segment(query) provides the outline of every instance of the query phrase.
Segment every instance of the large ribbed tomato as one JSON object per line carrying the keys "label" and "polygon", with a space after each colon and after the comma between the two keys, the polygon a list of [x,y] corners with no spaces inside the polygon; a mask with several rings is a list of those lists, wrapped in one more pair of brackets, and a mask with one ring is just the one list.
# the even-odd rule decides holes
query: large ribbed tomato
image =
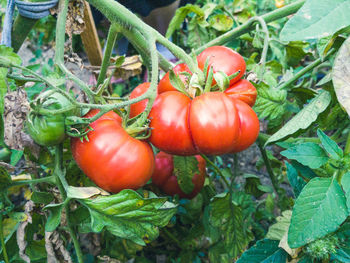
{"label": "large ribbed tomato", "polygon": [[[71,148],[73,156],[78,165],[86,175],[100,187],[105,190],[116,193],[124,189],[137,189],[145,185],[152,175],[154,168],[154,155],[152,149],[148,143],[138,140],[132,137],[125,131],[121,125],[121,119],[115,112],[109,112],[91,124],[93,130],[88,133],[88,141],[84,139],[82,142],[79,138],[72,138],[71,143]],[[86,117],[90,118],[95,115],[98,111],[94,110],[89,112]]]}
{"label": "large ribbed tomato", "polygon": [[192,178],[192,183],[195,185],[191,193],[187,194],[181,190],[175,173],[174,172],[174,167],[173,156],[164,152],[159,152],[155,157],[155,168],[154,172],[152,176],[152,183],[157,186],[165,193],[172,196],[177,195],[182,198],[186,198],[190,199],[195,197],[199,193],[202,188],[204,184],[206,172],[205,169],[206,163],[204,159],[199,155],[195,156],[198,162],[198,167],[199,173],[195,173]]}
{"label": "large ribbed tomato", "polygon": [[188,97],[180,92],[170,91],[158,95],[149,116],[151,121],[150,126],[152,130],[150,138],[151,143],[163,151],[171,154],[180,155],[193,155],[199,153],[214,155],[220,155],[226,153],[232,152],[237,142],[239,134],[239,119],[237,110],[235,106],[235,100],[220,92],[213,92],[205,93],[197,97],[192,100]]}
{"label": "large ribbed tomato", "polygon": [[[242,56],[238,53],[231,49],[224,46],[214,46],[207,48],[198,55],[197,59],[199,68],[204,71],[205,64],[207,59],[209,58],[209,67],[212,67],[214,73],[221,71],[222,72],[229,76],[239,71],[241,72],[234,78],[230,82],[230,86],[236,82],[244,75],[246,68],[246,64]],[[215,80],[213,80],[213,84],[216,84]]]}
{"label": "large ribbed tomato", "polygon": [[240,122],[239,127],[239,134],[237,142],[233,149],[233,153],[242,151],[246,149],[253,144],[256,140],[259,134],[260,127],[259,123],[259,119],[254,111],[249,105],[245,103],[240,100],[233,99],[235,102],[236,109],[237,109]]}
{"label": "large ribbed tomato", "polygon": [[[159,94],[164,92],[171,91],[176,91],[176,90],[171,83],[169,77],[169,72],[167,72],[164,76],[159,82],[158,87],[158,92]],[[187,79],[185,75],[179,74],[182,72],[186,72],[191,73],[191,72],[187,65],[183,63],[176,65],[173,69],[174,73],[179,76],[183,83],[186,83]]]}
{"label": "large ribbed tomato", "polygon": [[232,85],[227,89],[223,92],[226,94],[230,97],[233,98],[238,99],[246,103],[250,106],[252,107],[255,103],[257,95],[257,91],[255,87],[249,81],[245,79],[242,79]]}

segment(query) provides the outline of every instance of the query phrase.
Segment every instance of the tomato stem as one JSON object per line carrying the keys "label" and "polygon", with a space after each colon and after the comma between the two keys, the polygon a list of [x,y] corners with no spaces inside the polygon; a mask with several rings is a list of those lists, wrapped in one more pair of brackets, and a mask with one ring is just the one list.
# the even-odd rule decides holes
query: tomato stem
{"label": "tomato stem", "polygon": [[8,256],[7,252],[6,247],[4,236],[3,225],[3,216],[0,212],[0,239],[2,251],[3,256],[5,263],[9,263],[10,262]]}
{"label": "tomato stem", "polygon": [[224,189],[229,189],[230,185],[223,173],[221,172],[220,168],[205,155],[204,154],[200,154],[205,161],[211,165],[221,178],[224,183],[223,185]]}
{"label": "tomato stem", "polygon": [[53,173],[56,178],[57,185],[58,187],[63,200],[64,200],[64,208],[66,213],[67,227],[69,233],[72,239],[75,250],[76,251],[77,259],[79,263],[83,263],[84,261],[82,252],[76,235],[70,220],[69,198],[67,198],[67,190],[69,186],[65,178],[64,170],[62,169],[63,165],[63,144],[60,144],[55,147],[55,166],[54,171]]}
{"label": "tomato stem", "polygon": [[112,53],[114,47],[117,39],[118,33],[120,32],[120,28],[117,24],[113,23],[110,26],[107,38],[107,42],[101,67],[97,82],[97,87],[103,83],[103,82],[106,77],[107,70],[109,65],[110,65],[110,60]]}
{"label": "tomato stem", "polygon": [[258,146],[264,161],[266,168],[267,171],[271,181],[273,187],[277,195],[278,191],[278,181],[276,177],[273,172],[270,161],[268,158],[266,150],[263,145],[264,145],[261,139],[259,138],[258,137],[257,144]]}
{"label": "tomato stem", "polygon": [[10,187],[15,186],[19,186],[31,184],[46,183],[54,184],[56,183],[55,178],[55,176],[49,176],[45,177],[36,179],[28,180],[15,181],[11,183],[12,184],[8,186]]}
{"label": "tomato stem", "polygon": [[[230,31],[229,31],[209,42],[194,51],[197,54],[201,53],[205,49],[209,47],[218,45],[222,45],[250,31],[254,26],[256,22],[256,17],[253,17],[243,24],[237,27]],[[262,19],[267,23],[274,21],[292,14],[299,10],[302,7],[306,0],[301,0],[296,2],[295,2],[285,6],[285,7],[272,11],[261,16]]]}
{"label": "tomato stem", "polygon": [[285,82],[276,88],[283,89],[284,89],[290,86],[291,85],[301,77],[305,74],[310,71],[316,67],[320,65],[330,56],[336,53],[336,49],[333,49],[328,52],[328,54],[323,58],[319,58],[307,66],[305,67],[296,74],[295,73],[294,77]]}
{"label": "tomato stem", "polygon": [[56,38],[55,42],[56,46],[56,50],[55,54],[54,61],[56,65],[68,78],[77,84],[86,94],[91,103],[94,101],[93,93],[91,89],[81,80],[73,74],[65,67],[64,62],[64,54],[65,40],[66,26],[69,0],[60,0],[59,3],[58,10],[59,10],[56,27]]}

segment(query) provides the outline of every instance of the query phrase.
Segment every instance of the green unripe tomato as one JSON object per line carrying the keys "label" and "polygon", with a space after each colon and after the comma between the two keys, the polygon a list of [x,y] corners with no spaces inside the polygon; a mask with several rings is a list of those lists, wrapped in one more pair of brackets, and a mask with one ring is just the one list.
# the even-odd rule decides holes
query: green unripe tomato
{"label": "green unripe tomato", "polygon": [[[61,114],[51,115],[41,115],[31,111],[28,115],[27,121],[26,125],[27,131],[34,141],[38,144],[44,146],[54,146],[64,141],[66,135],[65,132],[65,117],[73,115],[78,115],[79,111],[75,110],[71,110]],[[57,110],[66,108],[72,106],[72,104],[66,97],[61,94],[56,92],[47,97],[40,107],[44,109],[53,110]],[[45,93],[42,95],[45,96]]]}

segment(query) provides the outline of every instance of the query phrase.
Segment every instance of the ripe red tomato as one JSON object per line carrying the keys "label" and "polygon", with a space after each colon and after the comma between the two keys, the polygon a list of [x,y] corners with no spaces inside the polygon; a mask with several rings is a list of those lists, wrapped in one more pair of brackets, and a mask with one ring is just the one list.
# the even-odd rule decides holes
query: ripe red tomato
{"label": "ripe red tomato", "polygon": [[239,129],[239,133],[237,143],[236,143],[232,152],[234,153],[242,151],[246,149],[253,144],[256,140],[259,134],[260,127],[258,118],[256,114],[252,108],[245,103],[236,99],[232,99],[235,101],[235,105],[238,112],[240,122]]}
{"label": "ripe red tomato", "polygon": [[215,155],[220,155],[226,153],[231,152],[238,138],[239,132],[239,118],[233,100],[223,93],[219,92],[209,92],[194,98],[190,107],[189,126],[194,144],[199,151],[204,154]]}
{"label": "ripe red tomato", "polygon": [[171,91],[160,94],[157,98],[149,115],[151,121],[150,126],[153,129],[150,137],[150,142],[158,148],[165,152],[177,155],[193,155],[199,153],[214,155],[218,155],[231,152],[233,150],[239,135],[239,119],[234,100],[230,98],[225,94],[220,92],[215,92],[205,93],[197,97],[192,100],[180,92]]}
{"label": "ripe red tomato", "polygon": [[[119,116],[113,112],[109,112],[91,124],[93,130],[88,133],[88,141],[84,140],[83,142],[78,138],[72,138],[71,143],[71,148],[74,159],[85,174],[101,188],[110,192],[116,193],[124,189],[137,189],[145,185],[152,175],[155,163],[152,149],[148,143],[136,139],[132,137],[122,128]],[[87,113],[86,117],[91,117],[98,112],[97,110]]]}
{"label": "ripe red tomato", "polygon": [[[136,116],[144,111],[147,105],[148,99],[146,99],[141,101],[130,105],[130,118],[132,118]],[[130,99],[133,99],[138,97],[142,95],[147,91],[150,86],[150,82],[146,82],[139,85],[132,91],[130,95]]]}
{"label": "ripe red tomato", "polygon": [[[159,82],[158,87],[158,92],[159,94],[164,92],[171,91],[177,91],[173,86],[170,81],[169,76],[169,72],[167,72],[164,76]],[[191,73],[191,72],[187,65],[183,63],[176,65],[173,69],[174,73],[179,76],[183,83],[186,83],[187,79],[185,75],[179,74],[182,72],[186,72]]]}
{"label": "ripe red tomato", "polygon": [[202,188],[204,184],[206,172],[205,169],[206,163],[204,159],[199,155],[196,156],[198,162],[199,174],[194,174],[192,178],[192,182],[194,185],[193,191],[189,194],[184,193],[181,189],[178,183],[177,177],[174,173],[174,169],[173,156],[164,152],[159,152],[155,157],[155,168],[154,172],[152,176],[152,183],[157,186],[165,193],[172,196],[178,194],[180,198],[186,198],[191,199],[195,197],[199,193]]}
{"label": "ripe red tomato", "polygon": [[[209,67],[212,67],[214,73],[221,71],[229,76],[239,71],[241,72],[234,78],[230,82],[230,86],[236,82],[244,75],[246,68],[246,64],[242,56],[236,52],[229,48],[222,46],[213,46],[206,49],[199,54],[197,58],[199,69],[204,70],[206,60],[209,58]],[[213,79],[213,86],[216,82]]]}
{"label": "ripe red tomato", "polygon": [[194,145],[192,140],[188,122],[189,116],[189,106],[191,102],[191,99],[182,93],[175,91],[170,91],[158,95],[158,96],[154,103],[151,111],[149,117],[151,121],[150,127],[153,129],[149,138],[151,143],[163,151],[178,155],[194,155],[198,152]]}
{"label": "ripe red tomato", "polygon": [[230,97],[233,98],[240,100],[246,103],[250,106],[252,107],[255,103],[257,95],[257,91],[255,87],[249,81],[245,79],[242,79],[232,85],[227,89],[223,92],[226,94]]}

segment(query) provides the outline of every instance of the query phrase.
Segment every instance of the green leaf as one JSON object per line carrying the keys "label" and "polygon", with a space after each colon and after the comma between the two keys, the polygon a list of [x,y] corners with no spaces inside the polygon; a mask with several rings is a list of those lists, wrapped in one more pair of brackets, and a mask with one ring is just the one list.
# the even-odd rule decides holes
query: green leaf
{"label": "green leaf", "polygon": [[49,215],[46,222],[45,227],[45,231],[49,232],[53,232],[59,225],[61,221],[61,215],[63,207],[63,205],[61,204],[50,204],[46,206],[43,208],[49,210]]}
{"label": "green leaf", "polygon": [[291,163],[295,169],[299,172],[302,177],[310,180],[316,177],[317,177],[317,175],[313,170],[308,167],[303,165],[300,163],[296,161],[292,160]]}
{"label": "green leaf", "polygon": [[292,159],[296,160],[302,164],[308,166],[313,169],[319,168],[329,160],[329,158],[324,150],[318,144],[314,143],[303,143],[292,147],[286,150],[281,152],[280,154],[290,159]]}
{"label": "green leaf", "polygon": [[254,110],[258,113],[259,118],[267,118],[268,120],[272,120],[281,117],[284,113],[286,109],[287,103],[287,91],[273,88],[269,88],[266,84],[262,83],[260,87],[257,88],[258,94],[257,100],[254,106]]}
{"label": "green leaf", "polygon": [[299,175],[297,170],[290,164],[286,161],[285,164],[287,168],[287,176],[290,183],[293,188],[293,191],[296,198],[298,197],[303,188],[306,184],[306,183]]}
{"label": "green leaf", "polygon": [[92,199],[83,199],[79,201],[89,209],[91,217],[91,227],[94,232],[100,232],[105,228],[113,234],[121,238],[129,239],[140,245],[145,245],[145,243],[153,240],[158,237],[159,231],[158,227],[164,227],[169,221],[176,211],[176,207],[173,203],[167,202],[167,198],[142,198],[137,192],[130,190],[124,190],[117,194],[108,196],[102,196]]}
{"label": "green leaf", "polygon": [[0,166],[0,192],[4,191],[12,182],[11,177],[8,172],[4,167]]}
{"label": "green leaf", "polygon": [[[5,245],[6,244],[17,230],[20,223],[21,222],[26,220],[27,218],[27,216],[23,213],[15,212],[13,212],[9,214],[9,218],[5,218],[3,221],[3,232],[5,241]],[[2,247],[0,243],[0,253],[2,253]]]}
{"label": "green leaf", "polygon": [[11,164],[13,166],[14,166],[19,162],[23,155],[23,151],[19,150],[12,149],[11,152],[12,152],[11,157],[10,165]]}
{"label": "green leaf", "polygon": [[273,240],[281,240],[286,233],[288,232],[288,227],[289,229],[292,213],[292,211],[291,210],[287,210],[283,212],[282,211],[282,215],[277,217],[276,220],[277,221],[275,224],[271,225],[266,236],[266,238]]}
{"label": "green leaf", "polygon": [[332,35],[339,30],[349,25],[350,25],[350,21],[346,18],[350,10],[350,2],[346,0],[308,0],[304,5],[284,26],[280,34],[280,40],[285,41],[314,39]]}
{"label": "green leaf", "polygon": [[237,260],[237,263],[277,263],[286,262],[287,258],[287,253],[282,249],[278,247],[279,243],[279,241],[272,240],[266,239],[262,239],[264,240],[259,240],[256,244],[248,250],[243,253],[242,257]]}
{"label": "green leaf", "polygon": [[344,174],[342,178],[341,184],[345,192],[347,201],[347,205],[349,213],[350,216],[350,172],[348,172]]}
{"label": "green leaf", "polygon": [[201,17],[204,17],[204,12],[199,6],[190,4],[187,4],[186,6],[178,8],[176,11],[174,16],[170,22],[166,34],[166,38],[170,38],[171,36],[175,31],[175,30],[180,29],[181,26],[188,14],[192,13],[192,12],[196,14]]}
{"label": "green leaf", "polygon": [[246,225],[244,218],[243,212],[241,206],[236,205],[230,200],[230,196],[227,192],[213,197],[211,202],[209,206],[210,212],[210,216],[209,221],[211,225],[219,229],[222,237],[221,245],[225,249],[216,248],[216,253],[211,252],[211,262],[213,257],[220,258],[224,257],[225,258],[231,259],[231,261],[241,254],[251,239],[251,236],[249,230],[249,226]]}
{"label": "green leaf", "polygon": [[339,102],[345,109],[348,114],[350,114],[350,56],[350,36],[343,44],[339,50],[334,61],[332,72],[332,76],[333,84],[336,95]]}
{"label": "green leaf", "polygon": [[11,64],[16,65],[20,65],[22,62],[21,58],[15,53],[14,53],[12,48],[7,47],[3,45],[0,45],[0,65],[4,67],[10,67]]}
{"label": "green leaf", "polygon": [[291,248],[297,248],[302,246],[326,235],[333,232],[344,222],[348,215],[345,196],[340,186],[336,180],[331,177],[329,178],[313,178],[303,189],[295,203],[292,216],[291,223],[288,234],[288,243]]}
{"label": "green leaf", "polygon": [[233,19],[227,15],[223,14],[217,14],[209,17],[209,24],[215,29],[219,31],[227,31],[231,29],[233,25]]}
{"label": "green leaf", "polygon": [[32,195],[31,196],[31,200],[35,203],[44,204],[48,204],[54,200],[54,196],[50,193],[46,192],[42,192],[34,191]]}
{"label": "green leaf", "polygon": [[267,141],[265,145],[285,138],[292,135],[301,130],[307,129],[314,122],[315,122],[319,114],[326,110],[331,101],[331,97],[330,93],[326,91],[322,91],[306,106],[297,114],[290,120],[278,131],[270,137]]}
{"label": "green leaf", "polygon": [[318,129],[317,132],[317,134],[321,141],[322,145],[329,155],[333,158],[338,160],[342,158],[343,157],[343,153],[342,149],[338,146],[336,142],[329,138],[322,130]]}
{"label": "green leaf", "polygon": [[189,194],[193,191],[194,187],[194,185],[192,181],[193,176],[200,173],[198,166],[198,162],[196,158],[197,157],[191,156],[187,157],[179,156],[173,156],[174,169],[174,173],[177,178],[178,183],[180,187],[180,188],[184,193]]}
{"label": "green leaf", "polygon": [[194,49],[210,41],[210,34],[207,29],[208,28],[202,27],[201,27],[196,19],[193,19],[189,21],[188,26],[188,40],[187,38],[188,43],[187,43],[190,48]]}
{"label": "green leaf", "polygon": [[171,84],[175,89],[184,94],[187,96],[189,96],[188,92],[187,92],[184,84],[181,80],[179,76],[175,74],[173,70],[170,70],[169,73],[169,79]]}

